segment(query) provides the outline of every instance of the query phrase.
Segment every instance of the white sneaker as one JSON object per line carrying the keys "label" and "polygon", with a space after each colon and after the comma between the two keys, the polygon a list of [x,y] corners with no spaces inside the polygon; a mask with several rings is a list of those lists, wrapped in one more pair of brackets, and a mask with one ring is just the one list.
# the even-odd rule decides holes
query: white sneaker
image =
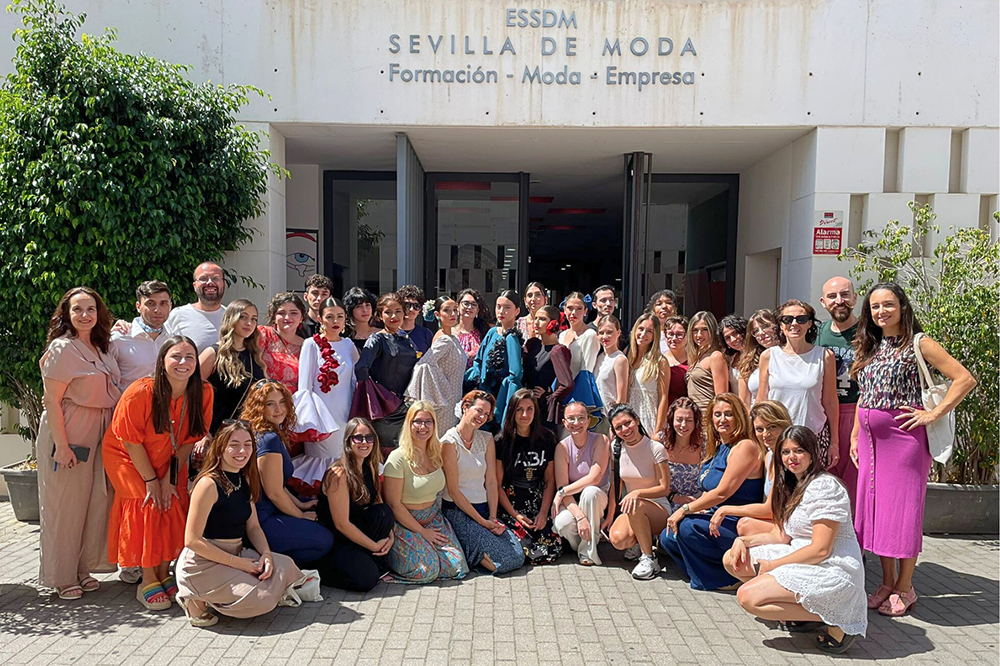
{"label": "white sneaker", "polygon": [[632,578],[639,580],[649,580],[654,578],[662,570],[656,559],[653,555],[642,554],[639,559],[638,563],[632,572]]}
{"label": "white sneaker", "polygon": [[630,561],[634,561],[638,560],[642,554],[641,548],[638,543],[624,550],[624,556],[625,560]]}
{"label": "white sneaker", "polygon": [[119,579],[126,584],[136,584],[142,579],[142,571],[141,567],[122,567],[119,571]]}

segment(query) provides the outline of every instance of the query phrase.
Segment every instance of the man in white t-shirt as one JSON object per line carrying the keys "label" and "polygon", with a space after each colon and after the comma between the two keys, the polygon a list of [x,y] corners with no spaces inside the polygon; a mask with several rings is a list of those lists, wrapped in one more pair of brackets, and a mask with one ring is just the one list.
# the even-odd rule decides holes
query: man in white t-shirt
{"label": "man in white t-shirt", "polygon": [[116,360],[121,371],[121,383],[119,388],[123,391],[136,380],[153,374],[158,353],[169,336],[164,334],[164,325],[172,308],[172,298],[168,286],[160,281],[152,280],[141,283],[136,291],[136,308],[139,315],[132,322],[128,332],[113,331],[110,347],[110,353]]}
{"label": "man in white t-shirt", "polygon": [[165,330],[169,336],[182,335],[190,338],[195,344],[199,353],[219,341],[220,330],[226,307],[222,302],[225,290],[225,282],[222,268],[217,264],[210,262],[199,264],[194,273],[193,288],[198,298],[196,302],[175,308],[171,312],[165,324]]}

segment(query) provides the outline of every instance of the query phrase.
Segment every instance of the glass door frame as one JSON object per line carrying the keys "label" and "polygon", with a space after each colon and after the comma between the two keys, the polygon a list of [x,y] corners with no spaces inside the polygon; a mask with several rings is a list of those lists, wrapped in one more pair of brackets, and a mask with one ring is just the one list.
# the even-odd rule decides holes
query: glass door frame
{"label": "glass door frame", "polygon": [[[527,277],[529,249],[528,244],[529,198],[530,174],[524,173],[440,172],[426,172],[424,182],[425,187],[424,202],[425,207],[424,228],[425,259],[424,290],[430,299],[437,297],[438,229],[436,212],[435,185],[442,181],[493,182],[509,182],[518,183],[518,251],[517,272],[518,280],[523,281]],[[515,283],[514,287],[520,295],[523,286]]]}

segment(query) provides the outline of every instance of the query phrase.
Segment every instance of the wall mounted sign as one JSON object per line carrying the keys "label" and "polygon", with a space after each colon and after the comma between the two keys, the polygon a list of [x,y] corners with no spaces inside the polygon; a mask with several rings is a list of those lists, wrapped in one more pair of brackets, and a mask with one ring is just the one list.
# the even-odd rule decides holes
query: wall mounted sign
{"label": "wall mounted sign", "polygon": [[813,255],[838,255],[842,252],[843,211],[816,211],[815,216],[816,221],[813,230]]}

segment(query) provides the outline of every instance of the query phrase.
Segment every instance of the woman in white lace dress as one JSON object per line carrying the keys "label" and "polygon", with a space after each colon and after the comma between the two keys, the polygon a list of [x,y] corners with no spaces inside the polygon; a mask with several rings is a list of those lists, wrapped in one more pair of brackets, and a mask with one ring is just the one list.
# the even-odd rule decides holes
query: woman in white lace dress
{"label": "woman in white lace dress", "polygon": [[410,401],[424,400],[434,405],[439,437],[458,423],[459,417],[456,413],[456,407],[462,398],[463,377],[466,367],[467,356],[453,332],[458,320],[458,303],[449,296],[441,296],[431,306],[430,301],[424,305],[425,318],[433,312],[433,316],[438,320],[440,328],[434,336],[430,348],[419,357],[405,395]]}
{"label": "woman in white lace dress", "polygon": [[628,356],[631,377],[628,392],[628,402],[638,413],[641,423],[651,438],[661,442],[666,419],[669,375],[669,366],[666,359],[660,352],[659,346],[655,341],[660,338],[659,320],[653,315],[647,313],[640,316],[632,327]]}
{"label": "woman in white lace dress", "polygon": [[850,500],[845,487],[833,476],[823,471],[817,438],[808,427],[792,426],[783,433],[775,466],[775,478],[771,499],[776,526],[773,532],[739,537],[723,559],[728,572],[746,582],[737,592],[738,601],[745,610],[762,619],[782,622],[789,631],[804,631],[809,622],[822,622],[829,628],[818,636],[819,648],[827,652],[840,653],[846,651],[867,630],[867,604],[860,548],[853,528]]}

